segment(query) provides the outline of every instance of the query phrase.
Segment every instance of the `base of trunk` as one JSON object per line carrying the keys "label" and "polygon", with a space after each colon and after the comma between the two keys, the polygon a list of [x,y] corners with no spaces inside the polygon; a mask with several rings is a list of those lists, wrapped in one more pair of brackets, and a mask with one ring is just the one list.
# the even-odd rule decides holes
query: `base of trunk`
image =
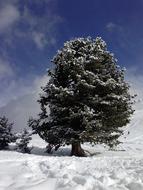
{"label": "base of trunk", "polygon": [[80,142],[75,142],[77,143],[72,143],[71,157],[72,156],[85,157],[86,156],[85,152],[81,147],[81,146]]}

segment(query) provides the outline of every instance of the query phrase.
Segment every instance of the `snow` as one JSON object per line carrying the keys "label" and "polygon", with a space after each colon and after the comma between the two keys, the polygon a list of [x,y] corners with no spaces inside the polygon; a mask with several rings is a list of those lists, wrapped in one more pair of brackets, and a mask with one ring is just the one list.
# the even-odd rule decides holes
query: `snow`
{"label": "snow", "polygon": [[2,151],[0,161],[0,190],[16,190],[20,189],[25,190],[46,190],[44,189],[53,190],[59,189],[64,190],[81,189],[85,190],[100,189],[98,190],[107,189],[113,190],[120,189],[130,189],[139,190],[143,189],[143,155],[133,153],[117,152],[105,152],[92,157],[82,158],[71,157],[65,156],[41,156],[24,154],[13,152],[11,154],[7,151]]}
{"label": "snow", "polygon": [[[119,145],[118,149],[114,151],[109,150],[100,145],[96,145],[95,148],[88,144],[83,145],[84,149],[90,151],[94,155],[82,158],[70,157],[70,147],[66,146],[62,148],[50,155],[50,154],[45,153],[45,142],[41,140],[38,136],[34,136],[30,146],[34,147],[31,154],[25,154],[17,152],[13,150],[9,151],[0,151],[0,190],[74,190],[143,190],[143,120],[143,106],[142,102],[139,102],[130,124],[125,128],[125,134],[121,138],[123,144]],[[128,135],[128,131],[130,132]],[[11,147],[12,150],[12,144]]]}

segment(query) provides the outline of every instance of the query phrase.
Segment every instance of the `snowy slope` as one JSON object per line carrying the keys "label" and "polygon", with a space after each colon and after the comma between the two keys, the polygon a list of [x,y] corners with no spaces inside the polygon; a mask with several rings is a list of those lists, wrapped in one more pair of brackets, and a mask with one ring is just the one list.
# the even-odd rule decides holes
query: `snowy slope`
{"label": "snowy slope", "polygon": [[82,158],[70,157],[45,156],[25,155],[18,153],[13,152],[10,157],[9,152],[1,152],[0,165],[0,190],[55,190],[57,189],[62,190],[71,190],[75,189],[80,190],[94,190],[92,189],[101,190],[105,189],[110,190],[122,189],[143,190],[143,155],[127,154],[124,153],[106,152],[102,154],[95,157]]}
{"label": "snowy slope", "polygon": [[[88,144],[84,145],[84,149],[89,150],[92,152],[97,152],[96,155],[84,158],[69,157],[70,147],[61,148],[58,152],[54,152],[53,155],[49,155],[44,152],[45,143],[40,139],[36,135],[31,143],[34,147],[31,155],[16,152],[12,151],[0,151],[0,190],[143,190],[143,104],[141,101],[137,106],[136,111],[133,117],[131,122],[125,129],[125,135],[121,139],[124,142],[118,147],[118,151],[109,151],[101,146],[92,147]],[[126,134],[130,131],[130,135],[126,135]]]}

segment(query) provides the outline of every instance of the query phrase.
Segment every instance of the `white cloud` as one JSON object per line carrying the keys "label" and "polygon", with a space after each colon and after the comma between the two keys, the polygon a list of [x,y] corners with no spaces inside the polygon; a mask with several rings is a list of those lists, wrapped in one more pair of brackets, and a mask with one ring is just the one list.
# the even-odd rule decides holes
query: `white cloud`
{"label": "white cloud", "polygon": [[106,24],[106,29],[110,32],[112,32],[116,30],[117,31],[122,31],[123,30],[122,26],[119,25],[115,23],[111,22],[110,22]]}
{"label": "white cloud", "polygon": [[11,122],[14,122],[14,130],[16,131],[20,131],[26,127],[27,126],[27,122],[30,116],[36,117],[40,110],[40,108],[34,94],[30,94],[28,95],[24,95],[14,100],[12,100],[6,105],[0,108],[0,115],[3,116],[5,115]]}
{"label": "white cloud", "polygon": [[[51,5],[47,4],[46,5],[49,11],[41,16],[41,17],[34,14],[32,14],[32,13],[27,6],[25,6],[21,19],[26,23],[29,25],[29,29],[26,32],[26,33],[23,31],[16,31],[16,32],[20,38],[20,36],[28,38],[29,37],[40,50],[43,50],[45,47],[50,45],[55,46],[56,42],[57,30],[58,27],[57,27],[59,23],[63,22],[62,18],[51,11],[50,6]],[[36,1],[33,3],[38,4],[44,3],[45,2]],[[50,1],[44,1],[47,3]]]}
{"label": "white cloud", "polygon": [[[13,45],[15,45],[14,41],[16,37],[21,38],[27,40],[32,40],[38,49],[42,50],[47,46],[45,45],[50,45],[55,46],[56,42],[56,36],[57,28],[58,24],[62,22],[63,21],[61,17],[53,13],[52,8],[49,3],[52,0],[45,0],[41,1],[37,0],[34,0],[33,3],[36,6],[40,6],[45,3],[45,5],[48,9],[48,14],[47,12],[40,16],[36,14],[31,10],[29,6],[30,2],[24,3],[22,9],[19,8],[20,2],[21,1],[15,0],[1,0],[0,3],[0,35],[4,35],[4,41],[9,45],[15,46]],[[20,25],[24,24],[28,27],[24,28],[23,26],[22,31]]]}
{"label": "white cloud", "polygon": [[47,81],[48,83],[49,77],[46,75],[42,76],[43,77],[39,76],[38,78],[38,76],[35,78],[34,83],[34,88],[36,93],[38,94],[42,91],[41,87],[46,85]]}
{"label": "white cloud", "polygon": [[45,34],[41,32],[36,32],[36,31],[32,33],[31,34],[32,38],[38,49],[39,48],[41,50],[45,48],[45,46],[50,44],[51,45],[55,45],[56,43],[56,39],[55,38],[51,36],[49,40],[49,37],[47,40],[46,34]]}
{"label": "white cloud", "polygon": [[[20,85],[20,83],[15,84],[9,91],[8,95],[8,97],[10,93],[13,98],[15,94],[15,99],[13,99],[10,101],[5,105],[1,107],[0,108],[0,115],[6,115],[9,119],[9,120],[14,122],[14,130],[19,131],[26,127],[27,123],[28,120],[30,116],[36,117],[37,115],[40,111],[40,107],[38,102],[37,101],[39,98],[39,93],[41,93],[41,86],[45,86],[48,80],[48,78],[45,74],[45,76],[38,76],[35,78],[30,86],[26,86]],[[14,94],[14,88],[17,92],[17,93]]]}
{"label": "white cloud", "polygon": [[108,24],[107,22],[106,28],[110,31],[112,31],[116,26],[114,23],[110,22]]}
{"label": "white cloud", "polygon": [[126,76],[127,80],[129,83],[131,87],[131,90],[132,94],[137,94],[137,98],[136,98],[137,100],[142,99],[143,101],[143,75],[139,74],[139,72],[138,68],[135,67],[133,68],[134,67],[130,68],[127,70]]}
{"label": "white cloud", "polygon": [[[3,39],[3,44],[1,44],[1,49],[0,56],[9,57],[9,49],[8,50],[4,47],[15,47],[15,37],[19,41],[23,40],[33,42],[38,49],[43,50],[47,46],[56,44],[57,28],[58,24],[63,20],[61,18],[53,13],[50,4],[46,4],[48,9],[48,14],[47,12],[40,17],[36,14],[28,7],[28,3],[24,3],[23,9],[19,9],[20,1],[16,0],[0,0],[0,34]],[[36,115],[39,111],[39,104],[35,101],[39,98],[40,87],[44,85],[45,81],[47,81],[47,76],[34,76],[33,72],[28,74],[30,75],[22,78],[18,77],[16,72],[13,69],[10,62],[5,59],[0,59],[0,105],[0,114],[5,114],[11,121],[15,121],[15,127],[20,129],[24,127],[30,115]],[[35,0],[32,2],[38,5],[44,2],[47,3],[52,0],[45,0],[41,1]],[[19,27],[23,24],[28,27]],[[15,69],[20,69],[20,62],[18,66],[19,67]],[[2,49],[4,52],[3,54]]]}
{"label": "white cloud", "polygon": [[7,4],[3,6],[0,10],[0,33],[4,32],[10,27],[20,18],[20,14],[17,8],[15,8],[17,7],[11,4]]}
{"label": "white cloud", "polygon": [[38,48],[42,50],[46,45],[47,43],[46,37],[44,33],[38,32],[34,32],[32,33],[33,39],[33,40]]}
{"label": "white cloud", "polygon": [[9,102],[17,99],[22,96],[24,96],[30,94],[35,94],[36,99],[37,98],[39,93],[41,90],[41,88],[39,87],[43,86],[48,79],[46,75],[44,76],[29,76],[29,77],[24,79],[22,78],[17,78],[16,76],[14,77],[10,77],[10,79],[6,78],[0,80],[1,85],[0,86],[0,92],[1,90],[0,97],[0,107],[7,105]]}
{"label": "white cloud", "polygon": [[9,62],[1,58],[0,59],[0,80],[4,78],[11,77],[14,75],[14,72]]}
{"label": "white cloud", "polygon": [[14,89],[15,85],[15,83],[14,79],[16,74],[14,69],[8,60],[8,59],[0,57],[0,93],[1,91],[0,96],[0,106],[1,106],[7,103],[8,97],[10,100],[12,89]]}

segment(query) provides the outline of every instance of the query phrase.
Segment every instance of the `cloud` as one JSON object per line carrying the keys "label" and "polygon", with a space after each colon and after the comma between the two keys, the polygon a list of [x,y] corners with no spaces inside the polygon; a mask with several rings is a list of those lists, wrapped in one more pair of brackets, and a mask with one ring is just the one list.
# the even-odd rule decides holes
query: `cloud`
{"label": "cloud", "polygon": [[38,76],[35,75],[31,76],[27,76],[27,78],[17,78],[17,76],[12,77],[8,78],[8,77],[5,78],[0,80],[1,85],[0,86],[0,107],[7,105],[9,102],[17,99],[22,96],[24,96],[28,94],[35,94],[36,98],[38,97],[38,93],[39,93],[41,89],[40,87],[44,85],[46,80],[48,80],[46,75],[44,76]]}
{"label": "cloud", "polygon": [[9,62],[8,61],[1,58],[0,59],[0,80],[4,79],[5,78],[14,76],[14,71]]}
{"label": "cloud", "polygon": [[108,23],[107,23],[106,27],[108,31],[111,31],[115,29],[116,25],[114,23],[110,22]]}
{"label": "cloud", "polygon": [[5,115],[10,121],[10,122],[14,122],[14,131],[20,131],[26,127],[27,127],[27,122],[30,116],[36,117],[40,110],[39,106],[35,97],[34,94],[30,94],[28,95],[24,95],[14,100],[12,100],[6,105],[0,108],[0,115],[3,116]]}
{"label": "cloud", "polygon": [[106,30],[107,28],[108,32],[120,31],[120,33],[123,29],[123,27],[122,26],[112,22],[108,22],[106,25]]}
{"label": "cloud", "polygon": [[130,54],[130,52],[133,47],[132,39],[130,37],[129,33],[130,33],[129,29],[126,25],[122,25],[117,23],[112,22],[108,22],[105,27],[108,32],[107,35],[109,39],[109,40],[113,41],[111,43],[115,45],[115,49],[119,49],[116,51],[122,51],[120,50],[126,51],[126,53]]}
{"label": "cloud", "polygon": [[31,39],[32,40],[38,49],[43,50],[46,46],[46,48],[50,46],[55,46],[57,39],[56,41],[57,31],[57,26],[62,22],[62,18],[54,14],[50,13],[46,15],[41,16],[43,17],[38,17],[34,15],[26,8],[23,15],[23,20],[29,24],[29,31],[26,32],[26,38],[28,33],[29,39]]}
{"label": "cloud", "polygon": [[9,61],[5,58],[5,59],[1,57],[0,58],[0,93],[1,91],[0,96],[0,106],[4,105],[6,103],[5,98],[6,100],[9,96],[10,97],[11,92],[11,88],[15,87],[14,86],[13,78],[14,78],[16,73],[15,72],[12,66]]}
{"label": "cloud", "polygon": [[44,49],[46,45],[55,45],[56,43],[56,39],[55,38],[51,36],[52,37],[47,39],[46,34],[39,32],[34,32],[32,33],[31,34],[32,38],[38,49],[43,50]]}
{"label": "cloud", "polygon": [[[39,98],[39,93],[42,93],[41,86],[45,86],[48,80],[48,78],[45,74],[44,76],[36,76],[31,85],[32,86],[20,86],[19,82],[14,88],[18,91],[18,90],[21,91],[22,89],[22,94],[17,96],[5,105],[1,107],[0,108],[0,115],[4,115],[8,117],[10,121],[14,122],[14,130],[16,131],[20,131],[27,126],[27,122],[30,116],[35,117],[37,117],[37,115],[40,111],[40,107],[38,102],[37,101]],[[11,93],[13,93],[12,91],[11,89]]]}
{"label": "cloud", "polygon": [[[54,13],[53,8],[48,2],[54,2],[50,0],[38,1],[40,0],[25,1],[21,4],[19,0],[0,0],[0,36],[1,40],[0,55],[0,99],[0,106],[3,106],[13,99],[17,99],[19,97],[25,95],[34,90],[34,81],[37,76],[35,76],[34,72],[29,69],[30,72],[27,74],[22,74],[25,76],[19,76],[18,73],[22,73],[21,68],[21,62],[17,62],[15,51],[18,47],[20,42],[21,51],[29,51],[27,44],[33,43],[38,49],[42,50],[51,46],[55,46],[57,39],[56,41],[57,26],[62,20],[58,15]],[[40,12],[40,16],[36,11],[41,7],[46,7],[45,12],[43,11]],[[27,64],[26,67],[32,67],[33,65]],[[21,46],[21,42],[26,45]],[[13,57],[12,49],[15,55]],[[35,9],[31,9],[32,6]],[[46,11],[48,7],[48,12]],[[27,62],[29,61],[27,57]],[[29,52],[26,54],[29,55]]]}
{"label": "cloud", "polygon": [[[18,0],[0,0],[0,37],[1,41],[0,52],[0,83],[1,83],[0,88],[1,93],[0,94],[0,106],[7,104],[10,100],[19,96],[26,94],[30,90],[32,85],[33,85],[31,81],[33,81],[35,76],[34,72],[29,69],[29,73],[23,76],[18,77],[18,72],[21,73],[23,72],[20,70],[24,68],[20,65],[24,64],[19,59],[17,64],[17,58],[16,49],[20,47],[23,52],[27,55],[27,63],[29,58],[31,62],[31,57],[29,56],[29,52],[28,45],[32,43],[39,49],[42,50],[46,49],[47,51],[50,46],[55,46],[56,43],[57,29],[58,24],[63,21],[58,15],[54,13],[53,8],[53,4],[52,6],[48,3],[56,0],[45,0],[41,1],[37,0],[25,1],[22,3]],[[45,12],[41,11],[40,15],[35,11],[39,10],[40,6],[43,7],[45,4]],[[34,66],[34,62],[25,66],[30,68]],[[6,57],[3,60],[1,57]],[[17,85],[19,87],[17,90]],[[32,6],[34,9],[31,9]],[[20,57],[18,54],[18,58]],[[40,67],[40,65],[37,66]]]}
{"label": "cloud", "polygon": [[131,87],[131,93],[133,94],[137,94],[137,98],[136,99],[138,100],[142,99],[143,101],[143,76],[141,73],[140,75],[139,68],[135,67],[133,67],[128,69],[126,74],[126,78],[129,83]]}
{"label": "cloud", "polygon": [[[42,51],[46,48],[47,51],[50,46],[55,46],[57,41],[58,25],[62,22],[62,18],[56,14],[55,15],[53,1],[56,2],[55,0],[45,0],[41,1],[37,0],[25,1],[13,0],[0,0],[0,40],[1,38],[0,56],[0,115],[3,114],[7,116],[10,120],[15,122],[16,129],[21,129],[26,126],[26,123],[30,115],[34,116],[39,113],[39,104],[35,101],[39,98],[40,87],[44,85],[47,80],[47,76],[39,76],[29,69],[29,73],[24,73],[23,62],[20,62],[20,59],[17,59],[17,54],[16,50],[20,47],[21,51],[28,51],[24,54],[29,56],[29,48],[28,45],[34,45],[37,49]],[[28,68],[32,67],[34,63],[25,65]],[[45,11],[41,11],[39,14],[40,6],[41,8],[45,7]],[[23,72],[23,76],[18,74]],[[29,61],[27,56],[27,61],[25,64]],[[38,68],[40,67],[38,64]]]}
{"label": "cloud", "polygon": [[130,85],[130,92],[132,95],[136,95],[134,94],[138,95],[134,98],[135,103],[132,105],[134,110],[135,110],[136,115],[137,114],[141,114],[139,113],[141,109],[142,111],[143,109],[143,77],[141,73],[139,72],[139,68],[135,67],[131,67],[133,68],[129,68],[127,71],[126,75],[126,79]]}
{"label": "cloud", "polygon": [[[58,15],[54,13],[54,8],[53,4],[51,7],[51,2],[53,3],[57,1],[53,0],[55,1],[48,0],[40,1],[36,0],[26,1],[22,3],[20,2],[22,1],[15,0],[9,1],[11,0],[2,0],[0,3],[0,37],[3,36],[3,40],[5,44],[12,45],[14,48],[15,43],[15,39],[18,40],[32,41],[36,46],[38,49],[43,50],[48,47],[51,46],[55,46],[56,43],[57,33],[58,24],[62,22],[62,18]],[[40,15],[35,12],[40,10],[40,6],[42,10],[45,6],[48,10],[41,12]],[[31,7],[35,7],[32,10]]]}
{"label": "cloud", "polygon": [[42,50],[46,45],[47,44],[47,40],[45,34],[43,33],[38,32],[34,32],[32,33],[33,39],[33,40],[38,48]]}
{"label": "cloud", "polygon": [[11,4],[6,4],[8,5],[4,5],[0,10],[0,33],[4,32],[17,22],[20,17],[20,14],[16,6],[15,6]]}

